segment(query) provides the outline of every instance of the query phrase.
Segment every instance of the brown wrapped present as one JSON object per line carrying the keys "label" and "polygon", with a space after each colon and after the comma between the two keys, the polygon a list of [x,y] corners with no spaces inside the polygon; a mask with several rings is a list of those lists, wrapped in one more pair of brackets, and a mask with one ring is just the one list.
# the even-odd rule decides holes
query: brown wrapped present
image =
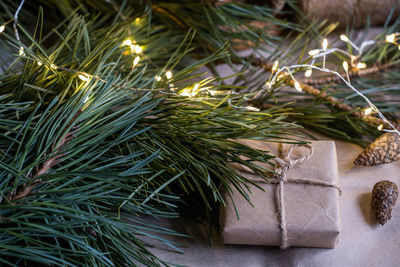
{"label": "brown wrapped present", "polygon": [[[256,182],[264,191],[252,186],[250,198],[253,206],[236,191],[234,191],[233,200],[239,215],[239,220],[236,214],[234,205],[226,194],[227,206],[221,209],[221,231],[223,242],[232,244],[267,245],[279,245],[283,248],[290,246],[333,248],[337,243],[340,230],[339,201],[340,190],[337,186],[338,182],[338,173],[335,143],[331,141],[316,141],[307,146],[284,144],[269,143],[257,141],[246,140],[241,141],[252,147],[268,151],[277,156],[276,160],[277,164],[275,172],[279,173],[267,183],[249,169],[242,166],[234,166],[240,174]],[[270,168],[269,164],[263,167]]]}

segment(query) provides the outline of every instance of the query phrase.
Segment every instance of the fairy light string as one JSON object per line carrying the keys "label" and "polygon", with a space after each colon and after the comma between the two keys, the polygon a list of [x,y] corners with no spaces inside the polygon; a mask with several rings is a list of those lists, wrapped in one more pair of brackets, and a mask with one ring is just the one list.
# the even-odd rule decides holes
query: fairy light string
{"label": "fairy light string", "polygon": [[[266,88],[267,90],[271,89],[274,84],[276,84],[281,76],[289,76],[292,80],[291,85],[298,91],[302,93],[303,89],[300,82],[298,82],[294,76],[292,71],[301,69],[305,70],[305,76],[310,77],[312,73],[312,70],[317,70],[322,72],[331,74],[339,78],[343,83],[366,101],[369,107],[364,109],[363,110],[363,116],[370,116],[373,114],[377,114],[380,119],[392,129],[384,129],[384,125],[380,124],[377,128],[381,131],[390,132],[394,132],[400,135],[399,130],[394,126],[392,122],[387,119],[372,102],[370,99],[352,85],[349,76],[349,65],[347,61],[343,61],[343,68],[346,74],[345,78],[338,72],[326,68],[326,56],[335,52],[339,52],[349,57],[351,66],[358,70],[364,69],[367,67],[366,63],[359,61],[365,48],[366,47],[376,43],[376,41],[370,40],[364,41],[359,47],[355,44],[345,35],[341,35],[340,38],[343,42],[350,44],[358,53],[357,55],[353,55],[346,51],[336,48],[332,48],[328,49],[328,42],[325,38],[322,43],[322,49],[318,49],[310,50],[308,53],[312,58],[311,64],[299,64],[287,66],[271,68],[271,73],[275,73],[266,83]],[[400,33],[395,33],[386,36],[386,42],[400,46],[397,42],[400,37]],[[322,68],[314,65],[316,59],[323,57],[323,63]],[[280,64],[275,61],[274,66],[278,66]]]}
{"label": "fairy light string", "polygon": [[[336,48],[328,48],[328,42],[325,38],[322,44],[322,49],[316,49],[309,51],[309,55],[313,58],[311,64],[299,64],[290,66],[286,66],[279,68],[279,62],[275,61],[271,69],[272,76],[266,84],[267,89],[269,89],[277,82],[280,77],[290,76],[293,81],[294,81],[293,86],[297,91],[302,92],[302,85],[295,78],[292,71],[295,69],[306,69],[305,74],[306,77],[310,77],[313,69],[323,72],[332,74],[336,76],[348,86],[352,90],[364,99],[368,103],[369,107],[368,109],[364,109],[364,115],[369,116],[373,113],[378,115],[385,123],[394,130],[383,129],[383,125],[379,125],[377,129],[390,132],[397,132],[400,136],[400,133],[393,125],[364,94],[351,85],[349,74],[349,65],[347,61],[342,62],[346,74],[345,78],[338,72],[326,68],[326,56],[333,53],[338,52],[348,56],[351,60],[352,67],[358,69],[363,69],[367,67],[364,62],[359,62],[358,60],[361,56],[364,48],[369,45],[376,43],[370,40],[362,43],[360,47],[356,46],[346,35],[341,35],[340,39],[345,42],[350,44],[354,49],[358,51],[358,55],[355,56],[346,51]],[[178,94],[185,97],[196,97],[200,91],[198,83],[191,88],[182,89]],[[58,69],[65,70],[77,74],[81,80],[86,81],[90,78],[94,78],[103,82],[108,82],[99,77],[83,72],[62,68],[55,67]],[[228,104],[233,108],[251,111],[259,111],[260,109],[251,105],[239,106],[232,103],[237,97],[229,99]],[[135,42],[128,38],[122,44],[122,45],[131,47],[132,52],[138,54],[143,52]],[[167,69],[164,74],[170,89],[174,91],[177,89],[172,82],[172,71]],[[315,61],[322,57],[323,59],[323,67],[321,68],[314,65]],[[140,62],[140,56],[136,56],[133,61],[133,68]],[[153,78],[158,82],[162,81],[162,76],[157,75]],[[142,89],[136,88],[139,90],[149,90],[156,91],[162,89]],[[395,42],[395,39],[388,38],[391,41]],[[172,92],[173,96],[177,93]]]}
{"label": "fairy light string", "polygon": [[[342,34],[339,39],[348,44],[359,53],[355,55],[338,48],[328,48],[328,40],[323,38],[322,49],[313,49],[307,53],[313,58],[311,64],[299,64],[288,66],[279,67],[279,62],[275,61],[271,69],[271,77],[266,83],[266,89],[271,89],[274,84],[277,83],[279,78],[289,76],[293,81],[293,87],[299,92],[303,91],[301,83],[297,81],[292,72],[295,69],[305,69],[305,77],[311,77],[313,69],[323,72],[332,74],[337,77],[352,90],[365,100],[370,107],[364,109],[364,115],[369,116],[376,113],[391,129],[384,129],[382,124],[378,126],[378,129],[388,132],[395,132],[400,135],[399,131],[379,110],[371,101],[371,100],[352,85],[350,80],[349,69],[349,65],[347,61],[343,61],[343,68],[346,74],[346,78],[336,71],[326,68],[326,57],[330,54],[338,52],[343,54],[349,57],[351,66],[357,70],[364,69],[368,66],[363,62],[359,61],[365,48],[376,43],[372,40],[365,41],[359,46],[352,42],[346,35]],[[14,17],[0,26],[0,35],[5,29],[7,24],[13,21],[13,27],[16,39],[20,46],[18,54],[25,57],[26,54],[21,42],[17,27],[18,17],[25,0],[22,0],[19,5],[14,15]],[[141,56],[143,52],[143,48],[133,40],[128,38],[122,42],[121,46],[128,46],[133,54],[132,71],[138,65],[141,60]],[[104,82],[109,82],[96,75],[93,75],[85,72],[57,66],[53,63],[45,65],[55,70],[63,70],[75,74],[82,81],[87,82],[91,79],[95,79]],[[199,83],[195,83],[191,88],[185,88],[179,92],[179,95],[186,97],[196,97],[201,90]],[[260,109],[247,104],[246,106],[238,106],[232,103],[235,98],[231,98],[227,101],[231,107],[251,111],[259,111]],[[400,48],[398,41],[400,38],[400,33],[392,33],[386,36],[385,42],[395,44]],[[164,74],[171,91],[177,90],[172,82],[172,71],[168,70]],[[314,65],[316,60],[322,57],[322,68]],[[153,89],[131,88],[135,90],[152,91],[163,91],[159,89]],[[157,75],[153,78],[158,82],[162,81],[162,76]],[[45,64],[40,61],[36,61],[39,67]],[[114,87],[122,87],[117,84],[113,84]],[[174,96],[177,93],[173,92]]]}
{"label": "fairy light string", "polygon": [[[209,95],[214,96],[217,92],[210,91],[208,87],[201,88],[200,83],[195,83],[189,88],[185,88],[179,91],[172,82],[173,80],[173,75],[171,70],[167,70],[161,75],[155,75],[153,79],[157,82],[161,82],[164,75],[170,91],[165,91],[161,88],[150,89],[142,88],[128,88],[115,83],[110,84],[113,87],[141,91],[153,91],[169,95],[179,95],[183,97],[195,97],[202,91],[207,91]],[[48,60],[43,61],[34,56],[34,61],[39,68],[44,67],[48,68],[54,71],[65,71],[75,75],[77,78],[86,83],[93,79],[101,82],[108,83],[108,81],[98,76],[86,72],[65,67],[60,67],[53,63],[46,61]],[[18,17],[23,5],[26,0],[22,0],[18,6],[13,18],[0,25],[0,34],[4,32],[8,24],[12,22],[16,40],[19,45],[18,56],[27,58],[27,54],[21,41],[18,29]],[[133,56],[131,72],[131,75],[135,68],[139,64],[143,56],[143,47],[138,44],[133,38],[127,37],[121,44],[122,47],[129,47],[130,51]],[[228,102],[231,107],[252,111],[259,111],[259,109],[251,106],[245,106],[243,107],[235,105],[231,102],[235,99],[231,99]],[[135,19],[135,23],[139,23],[141,19],[139,17]],[[88,95],[84,100],[85,104],[89,99]],[[235,92],[229,91],[230,94],[238,94]],[[111,3],[113,2],[105,0],[106,2]],[[275,66],[276,70],[277,66]]]}

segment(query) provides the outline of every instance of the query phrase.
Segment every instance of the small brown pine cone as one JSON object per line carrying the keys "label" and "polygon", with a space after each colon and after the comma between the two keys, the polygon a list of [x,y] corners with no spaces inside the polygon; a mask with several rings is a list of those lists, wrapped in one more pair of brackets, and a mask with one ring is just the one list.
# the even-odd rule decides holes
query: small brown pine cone
{"label": "small brown pine cone", "polygon": [[374,185],[372,192],[371,207],[379,223],[383,226],[391,217],[392,209],[396,202],[399,193],[396,183],[389,181],[385,180],[379,182]]}
{"label": "small brown pine cone", "polygon": [[373,142],[358,156],[354,162],[355,165],[372,166],[391,162],[396,161],[400,159],[400,137],[397,133],[393,132],[389,132],[383,134],[379,137]]}

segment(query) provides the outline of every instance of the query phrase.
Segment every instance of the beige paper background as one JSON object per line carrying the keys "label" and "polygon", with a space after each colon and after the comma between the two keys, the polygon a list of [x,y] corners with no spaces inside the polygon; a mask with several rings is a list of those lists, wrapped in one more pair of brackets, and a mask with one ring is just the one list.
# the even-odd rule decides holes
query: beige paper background
{"label": "beige paper background", "polygon": [[[372,216],[369,206],[372,187],[377,182],[385,179],[393,181],[400,185],[400,161],[389,164],[372,167],[354,166],[352,162],[362,150],[359,146],[336,140],[340,184],[343,191],[340,198],[342,227],[338,245],[333,249],[307,248],[292,248],[283,251],[276,247],[241,245],[224,245],[216,234],[214,248],[211,248],[207,239],[206,229],[192,221],[184,220],[162,221],[163,225],[168,226],[185,233],[192,235],[194,239],[175,238],[171,239],[183,245],[181,247],[185,254],[179,254],[161,246],[151,249],[158,256],[167,261],[188,266],[210,266],[223,267],[227,266],[238,267],[292,266],[301,267],[373,267],[400,266],[400,201],[393,209],[393,218],[383,226],[378,225]],[[321,138],[329,140],[326,136]]]}

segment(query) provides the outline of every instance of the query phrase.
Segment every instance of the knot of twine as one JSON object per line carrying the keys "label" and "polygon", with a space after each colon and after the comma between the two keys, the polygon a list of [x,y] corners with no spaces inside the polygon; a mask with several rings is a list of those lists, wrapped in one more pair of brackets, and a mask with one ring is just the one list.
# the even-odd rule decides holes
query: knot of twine
{"label": "knot of twine", "polygon": [[[283,152],[282,145],[280,143],[279,153],[279,157],[275,158],[277,165],[278,165],[275,170],[276,175],[274,178],[276,179],[270,179],[270,183],[277,184],[277,207],[280,224],[281,234],[281,243],[280,247],[283,249],[289,247],[288,236],[286,225],[286,216],[284,196],[284,184],[287,183],[308,184],[313,185],[336,188],[341,195],[341,189],[336,185],[325,181],[321,181],[306,179],[288,179],[286,176],[287,171],[296,165],[306,160],[310,159],[313,153],[313,149],[310,144],[298,145],[292,145],[287,152]],[[302,146],[308,148],[308,153],[303,156],[299,157],[293,157],[292,154],[295,148]]]}

